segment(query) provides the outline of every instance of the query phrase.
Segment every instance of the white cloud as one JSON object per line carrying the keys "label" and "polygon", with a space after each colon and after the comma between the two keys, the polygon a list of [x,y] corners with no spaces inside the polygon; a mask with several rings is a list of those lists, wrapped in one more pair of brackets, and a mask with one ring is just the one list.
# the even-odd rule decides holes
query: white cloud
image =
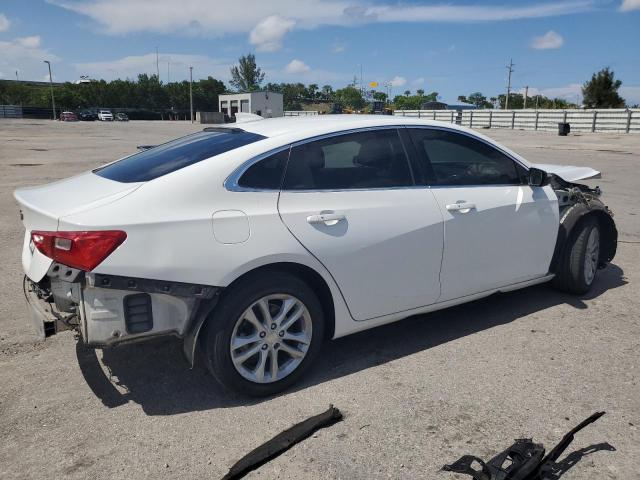
{"label": "white cloud", "polygon": [[334,42],[331,47],[331,52],[335,54],[341,53],[345,51],[346,47],[345,44],[338,42]]}
{"label": "white cloud", "polygon": [[541,36],[534,37],[531,43],[531,47],[535,49],[558,49],[563,45],[564,41],[563,37],[555,31],[551,30]]}
{"label": "white cloud", "polygon": [[412,85],[417,86],[423,85],[425,82],[425,78],[423,77],[419,77],[412,81]]}
{"label": "white cloud", "polygon": [[4,14],[0,13],[0,32],[7,31],[9,28],[11,23],[8,19]]}
{"label": "white cloud", "polygon": [[303,74],[308,72],[312,69],[302,61],[297,59],[293,59],[290,63],[286,65],[285,69],[285,73],[292,74]]}
{"label": "white cloud", "polygon": [[400,87],[404,86],[407,82],[406,78],[405,78],[401,76],[395,76],[395,77],[391,79],[389,83],[393,87]]}
{"label": "white cloud", "polygon": [[[181,81],[187,79],[189,75],[189,65],[194,67],[193,74],[194,78],[204,78],[211,76],[221,79],[227,79],[229,75],[230,63],[202,55],[190,55],[171,53],[159,53],[159,64],[160,78],[163,82],[167,82],[167,67],[169,67],[171,81]],[[73,64],[77,75],[87,75],[91,78],[110,80],[118,78],[124,79],[129,78],[135,79],[139,73],[156,74],[156,52],[142,55],[129,56],[113,60]]]}
{"label": "white cloud", "polygon": [[15,41],[23,47],[32,49],[40,47],[41,43],[41,38],[38,36],[27,36],[29,37],[24,37],[15,39]]}
{"label": "white cloud", "polygon": [[619,90],[620,94],[625,100],[628,105],[633,105],[640,104],[640,86],[628,86],[622,85]]}
{"label": "white cloud", "polygon": [[60,58],[41,46],[41,42],[40,37],[36,36],[17,38],[9,41],[0,41],[0,69],[4,72],[9,72],[9,77],[14,78],[15,70],[19,71],[21,79],[30,79],[39,78],[46,73],[48,78],[48,69],[42,60],[48,60],[52,62],[52,68],[55,73],[56,63],[60,61]]}
{"label": "white cloud", "polygon": [[[417,5],[386,0],[373,4],[365,0],[273,0],[257,2],[253,0],[218,0],[214,3],[209,0],[94,0],[83,2],[76,0],[46,0],[53,4],[86,16],[101,25],[104,33],[118,35],[136,32],[168,33],[189,36],[196,35],[218,37],[227,34],[249,33],[249,41],[261,51],[274,51],[281,48],[284,36],[293,29],[310,29],[322,26],[352,26],[370,23],[410,22],[414,23],[437,22],[453,23],[507,21],[519,19],[548,17],[578,13],[594,9],[597,0],[566,0],[518,5],[497,0],[495,5]],[[286,11],[286,19],[280,13]]]}
{"label": "white cloud", "polygon": [[250,43],[256,46],[258,51],[273,52],[281,49],[284,36],[292,30],[295,24],[294,20],[282,17],[278,15],[272,15],[259,22],[251,31],[249,37]]}
{"label": "white cloud", "polygon": [[[533,97],[537,95],[541,95],[551,99],[556,98],[562,98],[570,101],[575,102],[577,97],[580,101],[582,97],[582,84],[578,83],[573,83],[565,86],[557,87],[549,87],[540,89],[533,87],[529,87],[528,94],[529,97]],[[522,88],[517,92],[524,95],[526,89]]]}
{"label": "white cloud", "polygon": [[640,8],[640,0],[623,0],[619,8],[620,11],[625,12],[631,11],[634,10],[639,10]]}

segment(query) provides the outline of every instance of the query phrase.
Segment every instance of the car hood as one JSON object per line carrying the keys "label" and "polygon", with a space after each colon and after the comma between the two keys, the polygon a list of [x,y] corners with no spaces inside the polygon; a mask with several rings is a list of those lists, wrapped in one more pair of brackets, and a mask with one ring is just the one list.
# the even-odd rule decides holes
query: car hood
{"label": "car hood", "polygon": [[600,172],[594,169],[587,167],[570,166],[566,165],[546,164],[537,163],[530,166],[543,170],[548,173],[554,174],[568,182],[574,182],[578,180],[583,180],[593,178],[601,178]]}

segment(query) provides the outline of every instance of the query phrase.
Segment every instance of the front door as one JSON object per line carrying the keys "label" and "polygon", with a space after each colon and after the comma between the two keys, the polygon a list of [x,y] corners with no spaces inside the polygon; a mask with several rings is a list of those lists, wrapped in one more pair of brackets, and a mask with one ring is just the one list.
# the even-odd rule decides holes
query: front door
{"label": "front door", "polygon": [[442,259],[443,237],[442,216],[433,195],[427,187],[417,187],[396,128],[343,134],[292,147],[279,204],[279,211],[283,221],[300,243],[326,267],[339,285],[354,320],[364,320],[435,303],[440,295],[439,273]]}
{"label": "front door", "polygon": [[445,240],[441,275],[442,293],[440,300],[444,301],[532,279],[547,274],[555,246],[558,224],[558,212],[557,199],[551,187],[530,187],[527,183],[527,170],[504,153],[485,142],[468,135],[444,129],[412,129],[410,131],[416,147],[434,178],[431,189],[444,215]]}

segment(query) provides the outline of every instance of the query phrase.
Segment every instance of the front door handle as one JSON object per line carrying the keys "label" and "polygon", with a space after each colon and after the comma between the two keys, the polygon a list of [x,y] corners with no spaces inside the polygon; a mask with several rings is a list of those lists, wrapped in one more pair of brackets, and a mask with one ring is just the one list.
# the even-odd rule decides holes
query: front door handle
{"label": "front door handle", "polygon": [[461,213],[467,213],[476,208],[476,206],[474,203],[464,202],[457,202],[455,203],[446,205],[446,209],[449,211],[457,211]]}
{"label": "front door handle", "polygon": [[339,222],[346,219],[345,214],[333,213],[321,213],[323,214],[312,215],[307,217],[307,222],[310,224],[320,224],[322,223],[328,226],[332,226],[337,224]]}

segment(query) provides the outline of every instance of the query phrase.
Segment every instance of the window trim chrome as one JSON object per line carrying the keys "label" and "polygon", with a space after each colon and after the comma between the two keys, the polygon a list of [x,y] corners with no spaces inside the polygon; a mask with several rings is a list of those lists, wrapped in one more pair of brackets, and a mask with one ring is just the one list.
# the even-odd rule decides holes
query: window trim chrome
{"label": "window trim chrome", "polygon": [[[231,192],[262,192],[267,193],[280,192],[301,193],[320,192],[371,191],[425,188],[459,188],[505,186],[522,186],[527,184],[483,184],[461,185],[441,185],[428,183],[417,185],[414,174],[411,169],[414,185],[408,186],[369,188],[326,189],[304,190],[283,190],[282,185],[276,189],[243,187],[238,183],[240,179],[249,168],[260,161],[288,149],[309,143],[339,136],[368,131],[393,129],[397,130],[413,128],[444,131],[467,136],[481,142],[506,156],[528,172],[530,168],[512,155],[494,144],[469,132],[437,125],[411,124],[402,124],[361,127],[318,135],[277,147],[246,160],[229,175],[223,183],[224,188]],[[401,138],[410,169],[412,168],[408,153]]]}

